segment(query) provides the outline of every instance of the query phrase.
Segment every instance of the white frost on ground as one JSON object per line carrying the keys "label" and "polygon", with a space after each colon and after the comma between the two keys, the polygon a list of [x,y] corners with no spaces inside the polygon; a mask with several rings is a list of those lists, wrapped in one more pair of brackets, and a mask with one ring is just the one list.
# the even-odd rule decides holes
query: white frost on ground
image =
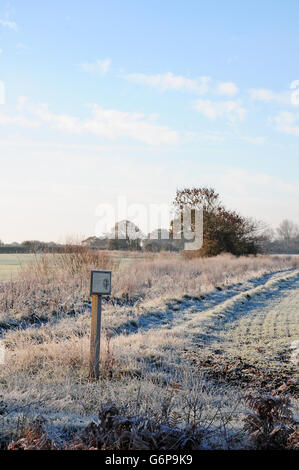
{"label": "white frost on ground", "polygon": [[234,284],[220,290],[215,289],[208,294],[204,294],[203,299],[194,297],[173,299],[167,302],[164,308],[148,309],[142,309],[143,313],[139,314],[133,325],[130,320],[116,327],[115,331],[118,335],[125,331],[127,334],[156,329],[165,328],[169,329],[184,324],[188,321],[193,320],[197,323],[205,318],[218,315],[219,318],[225,314],[235,314],[241,306],[242,314],[246,313],[246,309],[251,309],[254,298],[263,298],[266,302],[270,301],[272,296],[276,294],[282,294],[282,289],[287,281],[296,282],[299,276],[299,269],[289,269],[264,275],[259,278],[254,278],[241,284]]}
{"label": "white frost on ground", "polygon": [[293,364],[298,365],[299,365],[299,340],[294,340],[296,341],[293,341],[290,347],[290,348],[292,351],[291,357],[290,360]]}
{"label": "white frost on ground", "polygon": [[132,332],[139,330],[144,331],[155,328],[165,328],[174,330],[181,327],[192,329],[200,323],[201,325],[206,320],[226,317],[227,320],[249,313],[255,306],[255,299],[263,300],[268,304],[276,295],[280,298],[288,293],[288,289],[293,289],[298,282],[299,276],[299,269],[294,269],[275,273],[271,275],[266,275],[230,289],[226,289],[221,291],[215,291],[205,297],[205,301],[200,301],[192,299],[187,300],[182,299],[174,310],[171,308],[164,311],[147,312],[145,315],[140,316],[136,326],[138,328],[131,328]]}
{"label": "white frost on ground", "polygon": [[[299,275],[299,269],[292,269],[269,274],[253,279],[242,284],[236,284],[216,290],[201,297],[184,296],[185,298],[169,300],[163,309],[146,310],[137,316],[135,325],[125,323],[118,326],[115,333],[120,335],[125,332],[127,337],[136,333],[145,334],[150,333],[154,336],[160,330],[169,330],[192,341],[197,334],[212,339],[213,331],[222,326],[223,322],[232,322],[244,316],[253,314],[262,316],[262,309],[274,309],[279,302],[278,310],[284,311],[289,308],[293,311],[297,311],[298,302],[291,302],[289,294],[297,296]],[[49,383],[44,384],[36,391],[42,404],[30,407],[30,417],[35,413],[46,418],[55,429],[74,427],[80,428],[86,424],[89,419],[95,419],[90,413],[89,407],[85,407],[84,401],[86,397],[91,403],[96,400],[96,394],[101,395],[100,389],[95,393],[91,393],[93,385],[89,384],[84,389],[84,384],[73,383],[59,384],[53,384]],[[11,410],[19,395],[19,390],[10,391],[10,396],[6,398],[6,403]],[[295,340],[291,345],[292,353],[291,360],[298,364],[299,340]],[[21,412],[17,409],[14,414],[10,413],[9,418],[11,425],[15,425],[14,416],[17,420]],[[23,392],[23,402],[26,402],[30,390]],[[120,387],[117,391],[117,396],[122,397],[122,390]],[[129,391],[124,387],[127,393],[134,393]],[[111,389],[111,397],[115,391]],[[25,404],[24,409],[21,413],[25,413]],[[55,394],[52,393],[55,386]],[[235,396],[232,402],[236,401]]]}

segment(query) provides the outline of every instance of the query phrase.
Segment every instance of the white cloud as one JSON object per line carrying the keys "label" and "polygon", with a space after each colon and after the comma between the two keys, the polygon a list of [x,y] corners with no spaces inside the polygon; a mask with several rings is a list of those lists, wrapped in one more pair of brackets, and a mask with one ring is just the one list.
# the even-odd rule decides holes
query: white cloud
{"label": "white cloud", "polygon": [[201,77],[197,79],[193,79],[187,78],[183,76],[176,76],[169,72],[164,74],[148,75],[139,73],[126,75],[124,78],[132,83],[143,84],[156,88],[160,89],[161,91],[170,90],[185,90],[190,91],[201,94],[205,94],[209,88],[209,77]]}
{"label": "white cloud", "polygon": [[271,90],[265,89],[251,89],[250,91],[249,89],[250,98],[253,100],[261,101],[266,102],[271,101],[273,100],[275,95],[274,94]]}
{"label": "white cloud", "polygon": [[[0,125],[14,125],[27,128],[34,127],[39,127],[42,122],[46,123],[52,128],[70,133],[79,135],[87,133],[113,140],[125,137],[152,145],[169,144],[175,144],[179,142],[179,133],[168,127],[157,124],[158,116],[153,114],[147,116],[141,113],[134,113],[102,108],[96,104],[90,105],[92,113],[90,118],[83,120],[68,114],[57,114],[50,111],[47,104],[34,105],[29,102],[28,98],[24,96],[20,96],[16,108],[18,112],[14,117],[0,112]],[[32,114],[39,119],[33,120],[28,118],[28,113]]]}
{"label": "white cloud", "polygon": [[29,109],[42,121],[47,123],[54,128],[76,134],[90,133],[95,135],[114,140],[124,137],[128,137],[138,141],[153,145],[168,144],[176,144],[179,140],[179,136],[177,132],[166,126],[161,126],[153,123],[153,116],[146,117],[145,114],[124,112],[116,110],[102,108],[95,104],[91,105],[92,115],[91,119],[81,120],[71,115],[61,114],[56,114],[49,111],[48,105],[42,104],[38,106],[30,106]]}
{"label": "white cloud", "polygon": [[10,116],[3,113],[0,113],[0,125],[15,125],[26,128],[35,128],[40,126],[40,122],[31,120],[23,116]]}
{"label": "white cloud", "polygon": [[96,60],[95,62],[91,63],[83,63],[82,62],[81,67],[85,72],[94,73],[99,73],[103,75],[107,73],[110,67],[111,63],[111,59],[106,59],[104,60]]}
{"label": "white cloud", "polygon": [[237,94],[239,90],[235,83],[231,82],[221,82],[216,85],[212,85],[210,77],[203,76],[196,79],[192,79],[179,75],[175,75],[170,72],[162,74],[147,75],[140,73],[129,74],[124,76],[127,81],[138,84],[143,84],[162,91],[171,90],[178,90],[189,91],[194,93],[203,95],[209,92],[227,96],[233,96]]}
{"label": "white cloud", "polygon": [[28,102],[28,97],[24,96],[19,96],[18,99],[17,105],[17,109],[19,112],[23,111],[23,110]]}
{"label": "white cloud", "polygon": [[276,129],[280,132],[285,133],[290,135],[299,136],[299,114],[292,113],[290,112],[284,111],[282,112],[281,112],[276,116],[270,119],[270,121],[275,123],[276,127]]}
{"label": "white cloud", "polygon": [[266,138],[260,136],[256,137],[252,136],[240,135],[233,130],[229,131],[216,131],[208,133],[193,132],[187,131],[183,134],[184,142],[196,142],[216,144],[221,143],[233,143],[237,142],[242,141],[255,145],[260,145],[266,143]]}
{"label": "white cloud", "polygon": [[17,29],[17,24],[15,22],[6,20],[0,19],[0,26],[7,27],[7,28],[12,29],[16,31],[17,31],[18,27]]}
{"label": "white cloud", "polygon": [[236,95],[238,92],[238,87],[232,82],[221,82],[223,83],[219,83],[216,89],[217,93],[222,94],[220,95],[232,96]]}
{"label": "white cloud", "polygon": [[30,111],[35,115],[42,121],[59,130],[67,131],[76,134],[82,133],[82,128],[80,122],[78,118],[65,114],[56,114],[50,112],[47,104],[42,104],[35,106],[29,105]]}
{"label": "white cloud", "polygon": [[283,92],[273,92],[272,90],[266,89],[260,88],[262,89],[250,89],[249,92],[250,98],[255,101],[260,101],[265,103],[274,102],[281,104],[291,104],[291,94],[289,91]]}
{"label": "white cloud", "polygon": [[240,139],[244,141],[252,144],[259,145],[264,144],[266,140],[265,137],[255,137],[245,136],[241,136]]}
{"label": "white cloud", "polygon": [[225,141],[227,136],[226,134],[217,132],[206,133],[206,132],[202,133],[190,131],[186,131],[184,134],[184,141],[188,143],[188,142],[207,143],[221,143]]}
{"label": "white cloud", "polygon": [[226,118],[229,122],[241,121],[245,118],[246,111],[244,107],[243,109],[241,100],[233,101],[223,101],[213,102],[209,100],[204,100],[200,99],[195,102],[195,109],[205,116],[211,119],[222,118]]}

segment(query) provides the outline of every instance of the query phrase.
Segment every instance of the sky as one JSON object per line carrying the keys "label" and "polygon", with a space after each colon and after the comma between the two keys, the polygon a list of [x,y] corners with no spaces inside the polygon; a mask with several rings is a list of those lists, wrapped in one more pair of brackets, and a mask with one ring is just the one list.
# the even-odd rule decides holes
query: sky
{"label": "sky", "polygon": [[33,0],[0,1],[0,239],[6,243],[31,239],[63,241],[67,238],[99,235],[115,219],[130,218],[146,232],[157,225],[159,216],[153,215],[157,209],[171,203],[178,188],[197,186],[214,187],[227,207],[276,227],[285,217],[299,224],[299,30],[298,26],[299,4],[297,0],[204,1],[198,0],[54,0],[46,3]]}

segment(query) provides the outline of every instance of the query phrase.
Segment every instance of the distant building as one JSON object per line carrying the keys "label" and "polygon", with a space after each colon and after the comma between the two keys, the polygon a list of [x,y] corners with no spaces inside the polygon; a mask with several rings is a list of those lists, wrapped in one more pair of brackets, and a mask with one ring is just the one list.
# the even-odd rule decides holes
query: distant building
{"label": "distant building", "polygon": [[142,249],[145,251],[155,252],[164,251],[177,251],[173,240],[170,236],[170,231],[166,229],[159,229],[161,228],[153,230],[146,238],[142,240]]}
{"label": "distant building", "polygon": [[91,236],[81,242],[82,245],[90,248],[107,249],[108,245],[108,238],[106,237],[101,237]]}
{"label": "distant building", "polygon": [[178,249],[168,229],[156,229],[151,232],[145,237],[139,228],[132,222],[128,220],[123,220],[116,223],[109,233],[101,237],[91,236],[82,241],[81,244],[90,248],[117,250],[127,250],[136,251],[141,250],[153,252],[166,251],[177,251]]}

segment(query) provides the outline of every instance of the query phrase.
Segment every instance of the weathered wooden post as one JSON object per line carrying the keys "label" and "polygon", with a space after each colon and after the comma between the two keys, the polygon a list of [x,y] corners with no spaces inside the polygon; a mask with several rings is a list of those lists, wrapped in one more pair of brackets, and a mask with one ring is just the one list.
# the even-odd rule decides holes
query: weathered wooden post
{"label": "weathered wooden post", "polygon": [[105,271],[91,270],[91,283],[90,292],[92,301],[91,306],[91,323],[90,346],[90,359],[89,380],[98,380],[99,376],[100,350],[101,324],[101,313],[102,295],[111,295],[111,271]]}

